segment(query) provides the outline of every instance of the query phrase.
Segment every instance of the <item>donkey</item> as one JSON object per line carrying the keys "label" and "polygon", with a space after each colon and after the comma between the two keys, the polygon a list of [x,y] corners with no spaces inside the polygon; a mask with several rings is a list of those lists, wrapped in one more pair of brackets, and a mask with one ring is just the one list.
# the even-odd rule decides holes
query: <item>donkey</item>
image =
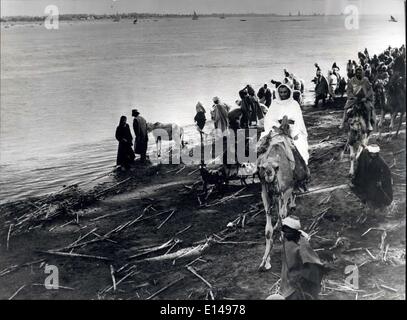
{"label": "donkey", "polygon": [[[257,150],[258,154],[257,167],[262,189],[261,195],[266,215],[266,224],[265,228],[266,246],[265,252],[259,267],[260,272],[271,269],[270,259],[270,255],[273,245],[273,232],[277,225],[280,219],[285,218],[291,210],[295,208],[295,196],[294,192],[295,186],[295,168],[296,162],[294,156],[293,149],[295,148],[291,138],[288,133],[289,129],[289,121],[285,115],[278,130],[275,126],[276,132],[271,131],[268,135],[262,138],[259,142]],[[277,209],[278,219],[274,226],[272,223],[272,213],[273,209]]]}
{"label": "donkey", "polygon": [[152,132],[156,143],[157,151],[157,156],[161,158],[161,144],[162,140],[173,141],[177,144],[180,143],[182,149],[185,147],[184,136],[184,129],[178,125],[173,123],[165,124],[158,122],[154,123],[147,123],[147,131]]}

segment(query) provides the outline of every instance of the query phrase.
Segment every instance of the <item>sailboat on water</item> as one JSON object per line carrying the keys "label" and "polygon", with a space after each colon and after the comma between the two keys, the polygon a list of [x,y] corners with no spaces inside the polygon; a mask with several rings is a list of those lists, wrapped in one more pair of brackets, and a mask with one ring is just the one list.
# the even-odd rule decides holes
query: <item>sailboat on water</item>
{"label": "sailboat on water", "polygon": [[192,20],[198,20],[198,16],[196,12],[194,10],[194,13],[192,17]]}
{"label": "sailboat on water", "polygon": [[391,14],[389,22],[397,22],[397,21]]}

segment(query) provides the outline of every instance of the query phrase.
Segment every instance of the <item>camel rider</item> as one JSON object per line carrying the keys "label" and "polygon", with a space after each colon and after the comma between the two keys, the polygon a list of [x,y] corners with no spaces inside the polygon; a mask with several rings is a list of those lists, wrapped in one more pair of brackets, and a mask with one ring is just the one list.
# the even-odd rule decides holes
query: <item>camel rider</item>
{"label": "camel rider", "polygon": [[[285,116],[294,123],[290,125],[290,134],[297,152],[293,154],[298,154],[301,159],[299,159],[299,164],[302,164],[302,168],[295,166],[298,170],[297,181],[304,181],[308,179],[310,175],[307,167],[309,158],[309,154],[307,137],[308,137],[307,131],[300,106],[297,101],[294,100],[291,88],[285,84],[280,84],[277,89],[276,99],[274,99],[264,119],[264,131],[263,136],[266,135],[280,127],[280,122],[283,118]],[[299,172],[306,172],[303,174]]]}
{"label": "camel rider", "polygon": [[374,94],[372,86],[368,79],[363,75],[363,70],[361,66],[358,66],[355,71],[355,76],[348,82],[347,89],[347,101],[344,108],[345,108],[342,123],[339,128],[342,129],[348,117],[349,110],[358,104],[362,104],[366,109],[365,119],[367,126],[369,132],[373,130],[373,125],[375,125],[376,120],[375,112],[373,106],[374,98]]}

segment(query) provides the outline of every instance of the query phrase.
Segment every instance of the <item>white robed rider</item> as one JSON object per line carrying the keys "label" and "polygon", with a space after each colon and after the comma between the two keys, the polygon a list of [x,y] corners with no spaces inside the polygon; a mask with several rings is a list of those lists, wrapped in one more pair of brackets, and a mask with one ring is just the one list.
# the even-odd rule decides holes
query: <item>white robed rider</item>
{"label": "white robed rider", "polygon": [[277,89],[276,99],[273,100],[264,119],[264,131],[263,135],[267,135],[270,131],[274,131],[274,127],[280,128],[280,122],[286,115],[289,121],[293,119],[294,123],[290,125],[290,135],[293,140],[293,142],[306,165],[308,165],[309,156],[308,136],[302,113],[300,106],[297,101],[294,100],[291,88],[285,84],[281,84]]}

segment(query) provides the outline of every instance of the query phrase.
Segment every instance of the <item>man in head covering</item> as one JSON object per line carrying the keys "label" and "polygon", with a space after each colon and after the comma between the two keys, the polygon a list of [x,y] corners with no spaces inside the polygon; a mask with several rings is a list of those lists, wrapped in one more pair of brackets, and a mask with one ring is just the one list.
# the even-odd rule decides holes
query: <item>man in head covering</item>
{"label": "man in head covering", "polygon": [[148,139],[147,124],[146,120],[142,117],[137,109],[133,109],[132,111],[132,115],[134,118],[133,123],[133,127],[135,135],[135,142],[134,146],[135,154],[139,154],[140,156],[140,162],[145,164],[146,160],[146,155],[148,143]]}
{"label": "man in head covering", "polygon": [[213,117],[215,129],[220,129],[222,133],[226,131],[228,128],[228,110],[229,110],[228,106],[223,103],[222,104],[220,100],[218,97],[214,97],[213,100],[214,103],[213,108]]}
{"label": "man in head covering", "polygon": [[335,98],[335,91],[337,87],[337,77],[334,75],[332,70],[329,70],[327,79],[328,83],[329,99],[331,99],[333,101]]}
{"label": "man in head covering", "polygon": [[286,116],[291,124],[289,127],[289,134],[295,147],[292,148],[295,162],[294,177],[297,188],[305,188],[305,186],[310,177],[310,173],[308,167],[309,152],[308,147],[308,135],[300,105],[293,98],[292,90],[286,84],[281,84],[277,89],[277,95],[271,104],[264,119],[264,131],[263,136],[268,134],[272,131],[276,132],[280,127],[280,123],[285,116]]}
{"label": "man in head covering", "polygon": [[318,104],[321,99],[322,101],[323,107],[325,104],[325,100],[329,91],[328,84],[327,80],[326,79],[322,74],[321,70],[317,64],[316,63],[317,68],[316,72],[316,76],[313,81],[315,84],[315,100],[314,107],[318,107]]}
{"label": "man in head covering", "polygon": [[268,107],[270,106],[272,99],[272,95],[270,90],[267,85],[268,84],[264,84],[259,90],[257,94],[257,96],[260,100],[260,103],[262,103],[266,105]]}
{"label": "man in head covering", "polygon": [[299,218],[292,215],[282,219],[282,266],[280,291],[285,300],[316,300],[320,291],[323,274],[323,265],[318,256],[312,248],[309,242],[309,236],[301,230],[301,224]]}
{"label": "man in head covering", "polygon": [[372,86],[368,79],[363,75],[363,70],[361,66],[358,66],[355,71],[355,76],[348,82],[347,87],[347,101],[344,108],[345,108],[342,123],[339,128],[342,129],[347,119],[348,110],[359,104],[360,105],[365,107],[365,120],[368,127],[368,131],[371,132],[376,122],[376,118],[375,113],[373,106],[374,98],[374,94]]}

